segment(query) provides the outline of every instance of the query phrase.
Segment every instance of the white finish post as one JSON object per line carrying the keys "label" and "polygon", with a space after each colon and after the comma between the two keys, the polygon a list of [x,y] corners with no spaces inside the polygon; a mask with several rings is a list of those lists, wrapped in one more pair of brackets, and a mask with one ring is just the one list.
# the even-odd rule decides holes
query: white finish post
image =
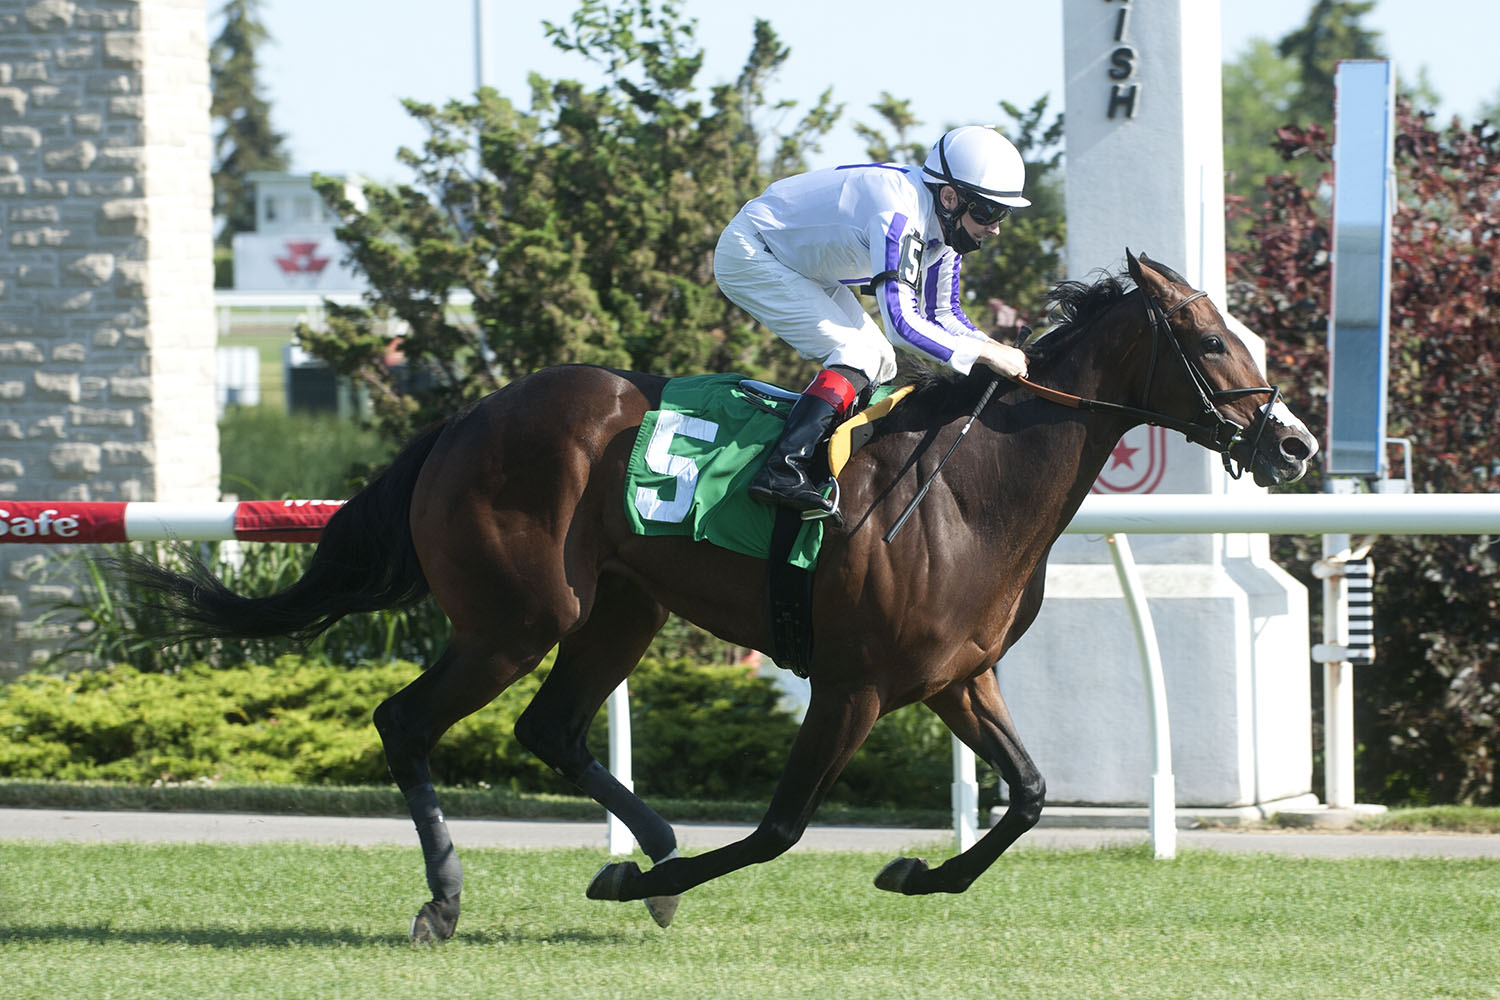
{"label": "white finish post", "polygon": [[[1061,4],[1065,24],[1067,274],[1085,279],[1097,268],[1119,269],[1126,246],[1174,268],[1225,308],[1220,0],[1080,0]],[[1242,807],[1307,795],[1312,756],[1306,718],[1309,676],[1287,665],[1306,661],[1306,590],[1271,562],[1267,539],[1167,528],[1130,539],[1158,624],[1162,669],[1172,674],[1172,700],[1194,711],[1179,714],[1178,739],[1195,750],[1174,776],[1176,797],[1196,807]],[[1045,772],[1052,799],[1105,806],[1140,800],[1153,760],[1137,732],[1110,727],[1123,699],[1136,697],[1137,675],[1116,670],[1107,652],[1131,644],[1131,623],[1112,603],[1119,591],[1115,566],[1095,540],[1064,537],[1054,546],[1046,568],[1046,600],[1028,636],[1007,654],[999,669],[1007,703],[1028,734],[1029,751]],[[1214,455],[1158,428],[1143,425],[1126,434],[1113,450],[1088,501],[1152,499],[1139,494],[1192,494],[1191,507],[1207,510],[1256,488],[1231,482]],[[1260,356],[1258,341],[1248,331],[1240,335],[1253,355]]]}
{"label": "white finish post", "polygon": [[[608,704],[610,771],[625,788],[633,790],[631,738],[627,684],[623,682],[609,695]],[[607,814],[607,828],[608,850],[611,855],[627,855],[633,852],[634,840],[626,825],[612,814]]]}
{"label": "white finish post", "polygon": [[951,797],[956,851],[963,852],[977,841],[978,788],[974,753],[956,737],[952,737],[953,779],[951,786]]}
{"label": "white finish post", "polygon": [[1153,769],[1149,803],[1149,830],[1155,858],[1160,859],[1175,859],[1176,838],[1175,789],[1172,772],[1170,727],[1164,678],[1155,628],[1127,537],[1123,533],[1108,536],[1107,542],[1133,621],[1147,695],[1148,713],[1148,734],[1152,744]]}
{"label": "white finish post", "polygon": [[[1354,804],[1353,666],[1347,661],[1341,660],[1324,663],[1324,723],[1325,805],[1329,808],[1351,808]],[[1331,573],[1323,579],[1324,609],[1322,630],[1325,647],[1346,648],[1348,644],[1348,619],[1346,579],[1341,573]],[[1330,560],[1348,551],[1351,537],[1346,534],[1323,535],[1323,557]]]}

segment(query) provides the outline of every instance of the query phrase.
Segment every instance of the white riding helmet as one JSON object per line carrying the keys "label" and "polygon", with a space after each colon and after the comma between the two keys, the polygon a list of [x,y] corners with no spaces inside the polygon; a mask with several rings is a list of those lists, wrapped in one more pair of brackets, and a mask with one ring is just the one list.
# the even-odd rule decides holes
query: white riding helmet
{"label": "white riding helmet", "polygon": [[964,199],[980,199],[1013,208],[1023,208],[1032,204],[1022,194],[1025,178],[1025,168],[1022,158],[1011,142],[990,126],[968,125],[952,129],[943,135],[933,147],[923,166],[924,179],[930,184],[953,186]]}

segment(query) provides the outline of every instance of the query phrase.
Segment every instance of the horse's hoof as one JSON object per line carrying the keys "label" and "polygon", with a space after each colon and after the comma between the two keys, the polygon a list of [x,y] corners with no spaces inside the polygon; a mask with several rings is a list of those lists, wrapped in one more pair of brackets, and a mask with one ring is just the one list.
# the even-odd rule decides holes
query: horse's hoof
{"label": "horse's hoof", "polygon": [[924,891],[916,885],[916,880],[928,872],[928,865],[924,859],[916,858],[898,858],[885,866],[875,878],[875,886],[882,890],[907,894],[918,894]]}
{"label": "horse's hoof", "polygon": [[670,925],[676,912],[681,899],[680,895],[646,897],[645,902],[646,908],[659,927],[666,928]]}
{"label": "horse's hoof", "polygon": [[594,877],[586,890],[586,895],[589,899],[618,901],[624,898],[622,894],[626,883],[631,879],[640,875],[640,867],[634,862],[617,862],[604,865]]}
{"label": "horse's hoof", "polygon": [[431,944],[450,939],[455,932],[460,910],[459,898],[455,896],[451,899],[443,900],[432,900],[424,904],[413,918],[409,934],[412,941],[418,944]]}

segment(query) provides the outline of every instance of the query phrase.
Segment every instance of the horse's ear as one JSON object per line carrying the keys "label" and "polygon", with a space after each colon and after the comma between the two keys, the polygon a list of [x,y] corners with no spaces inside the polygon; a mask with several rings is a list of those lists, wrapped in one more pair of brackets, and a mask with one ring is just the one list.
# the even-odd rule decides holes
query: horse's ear
{"label": "horse's ear", "polygon": [[1170,280],[1160,274],[1155,263],[1144,252],[1138,256],[1131,254],[1127,247],[1126,255],[1129,274],[1137,286],[1150,293],[1158,302],[1162,301],[1172,287]]}

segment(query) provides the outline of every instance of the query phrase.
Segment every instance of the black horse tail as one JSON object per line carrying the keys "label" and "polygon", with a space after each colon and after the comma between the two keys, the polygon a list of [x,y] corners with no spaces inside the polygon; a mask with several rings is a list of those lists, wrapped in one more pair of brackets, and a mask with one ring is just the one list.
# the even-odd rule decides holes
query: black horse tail
{"label": "black horse tail", "polygon": [[305,573],[287,588],[266,597],[245,597],[229,589],[198,556],[185,553],[186,572],[178,573],[136,553],[115,562],[133,593],[138,594],[136,628],[158,642],[208,638],[257,639],[285,636],[308,642],[350,613],[409,607],[430,592],[411,538],[409,518],[413,490],[418,474],[446,425],[439,422],[418,435],[379,475],[332,514]]}

